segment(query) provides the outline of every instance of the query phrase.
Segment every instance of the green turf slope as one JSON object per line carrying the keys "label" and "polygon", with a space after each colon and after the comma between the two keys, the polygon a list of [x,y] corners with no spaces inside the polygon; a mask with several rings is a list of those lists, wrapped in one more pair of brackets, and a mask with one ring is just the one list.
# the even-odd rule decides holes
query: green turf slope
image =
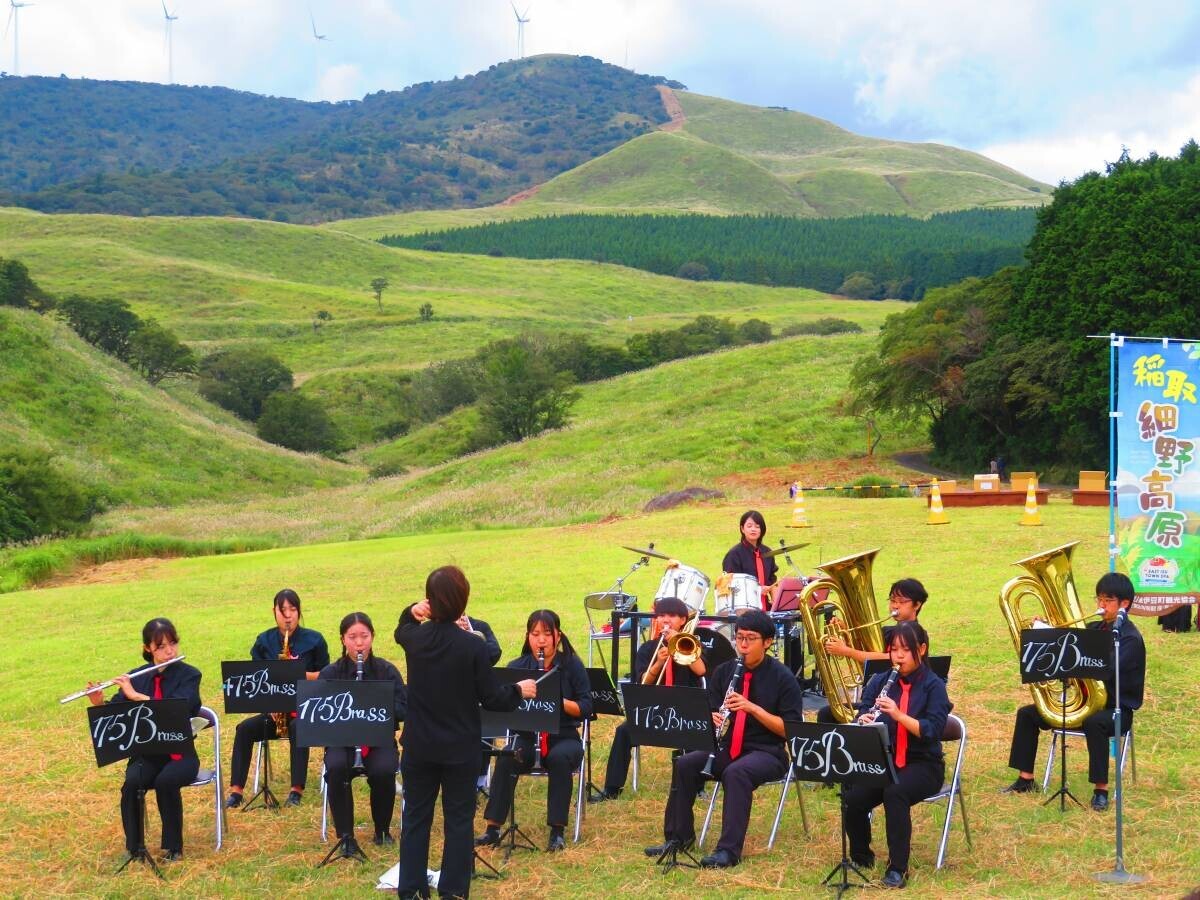
{"label": "green turf slope", "polygon": [[355,469],[319,458],[297,454],[265,443],[239,429],[220,424],[198,411],[201,401],[189,406],[154,388],[123,365],[86,344],[64,325],[29,312],[0,307],[0,446],[28,446],[58,460],[104,492],[111,502],[144,505],[178,503],[198,499],[228,499],[349,483],[362,477]]}

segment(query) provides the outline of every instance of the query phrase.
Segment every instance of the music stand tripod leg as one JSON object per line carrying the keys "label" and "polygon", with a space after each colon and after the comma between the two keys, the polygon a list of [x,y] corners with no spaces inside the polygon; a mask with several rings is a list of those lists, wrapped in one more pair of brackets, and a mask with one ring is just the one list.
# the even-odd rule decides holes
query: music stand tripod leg
{"label": "music stand tripod leg", "polygon": [[[823,880],[822,884],[836,889],[838,899],[850,888],[860,888],[869,883],[869,879],[854,863],[849,857],[848,834],[846,827],[846,786],[843,782],[839,788],[842,853],[842,859],[828,874]],[[848,875],[852,871],[863,881],[863,885],[854,884],[850,883]],[[840,873],[841,877],[839,882],[833,884],[829,882]]]}
{"label": "music stand tripod leg", "polygon": [[[338,837],[336,841],[315,868],[320,868],[340,858],[352,859],[364,864],[368,859],[363,851],[356,846],[352,851],[349,843],[353,837],[353,822],[351,818],[351,831]],[[348,796],[351,789],[352,779],[348,777],[345,783]]]}
{"label": "music stand tripod leg", "polygon": [[131,862],[140,861],[150,868],[159,879],[165,881],[165,877],[157,864],[149,853],[145,845],[146,819],[145,789],[141,789],[137,792],[138,814],[141,824],[141,831],[138,843],[138,848],[129,855],[118,868],[115,874],[119,873],[127,868]]}
{"label": "music stand tripod leg", "polygon": [[[506,862],[516,849],[524,849],[537,850],[536,846],[532,841],[520,828],[515,819],[516,789],[519,774],[516,770],[515,761],[511,777],[511,787],[509,817],[508,824],[500,836],[498,845],[504,847],[505,858]],[[523,843],[517,844],[518,837]]]}
{"label": "music stand tripod leg", "polygon": [[252,796],[242,808],[242,813],[250,811],[256,802],[261,799],[263,808],[276,811],[280,810],[280,804],[270,787],[271,777],[271,771],[270,742],[269,738],[264,738],[262,745],[262,786],[259,791]]}
{"label": "music stand tripod leg", "polygon": [[[1067,752],[1066,727],[1066,703],[1067,683],[1066,679],[1062,679],[1061,705],[1062,713],[1060,776],[1060,788],[1041,805],[1047,805],[1057,798],[1060,802],[1060,812],[1065,812],[1065,804],[1068,797],[1078,805],[1083,806],[1069,789],[1067,782],[1067,767],[1066,762]],[[1052,742],[1060,738],[1052,734]]]}

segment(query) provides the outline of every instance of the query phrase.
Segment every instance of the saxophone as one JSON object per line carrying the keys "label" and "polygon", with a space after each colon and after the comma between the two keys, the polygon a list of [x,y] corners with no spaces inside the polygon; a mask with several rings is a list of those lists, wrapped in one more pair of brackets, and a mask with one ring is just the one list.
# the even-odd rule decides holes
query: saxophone
{"label": "saxophone", "polygon": [[[270,713],[270,716],[274,724],[277,739],[282,739],[289,736],[289,721],[290,717],[289,713],[283,712]],[[283,637],[282,649],[278,657],[279,660],[288,660],[292,659],[289,647],[290,632],[285,631]]]}

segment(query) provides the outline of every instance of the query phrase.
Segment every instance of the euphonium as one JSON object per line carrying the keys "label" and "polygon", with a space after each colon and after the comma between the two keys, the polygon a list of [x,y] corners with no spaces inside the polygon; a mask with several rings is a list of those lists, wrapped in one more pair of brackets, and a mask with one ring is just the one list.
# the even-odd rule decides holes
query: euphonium
{"label": "euphonium", "polygon": [[[872,550],[818,565],[824,576],[806,584],[799,598],[800,611],[817,670],[833,717],[839,723],[848,724],[856,717],[855,696],[863,681],[863,666],[853,659],[828,653],[825,648],[826,640],[837,638],[858,649],[869,652],[884,652],[881,623],[888,620],[879,618],[871,577],[873,561],[879,549]],[[815,599],[818,592],[825,592],[825,599],[818,604]],[[818,609],[833,613],[829,616],[818,613]]]}
{"label": "euphonium", "polygon": [[[1077,542],[1073,542],[1017,561],[1029,574],[1017,576],[1006,583],[1000,593],[999,601],[1016,648],[1020,653],[1020,632],[1031,626],[1034,617],[1043,618],[1051,627],[1066,627],[1089,617],[1082,614],[1071,570],[1071,557]],[[1106,690],[1103,682],[1093,679],[1069,679],[1067,683],[1065,713],[1065,728],[1078,729],[1087,717],[1106,706]],[[1061,684],[1057,682],[1029,684],[1035,705],[1044,721],[1052,727],[1064,727],[1064,709]],[[1031,599],[1036,600],[1039,610],[1027,613],[1023,606]]]}
{"label": "euphonium", "polygon": [[[277,712],[269,714],[274,724],[277,739],[282,739],[289,736],[289,714],[284,712]],[[283,636],[282,649],[278,657],[281,660],[289,660],[292,658],[290,653],[289,646],[290,632],[285,631]]]}

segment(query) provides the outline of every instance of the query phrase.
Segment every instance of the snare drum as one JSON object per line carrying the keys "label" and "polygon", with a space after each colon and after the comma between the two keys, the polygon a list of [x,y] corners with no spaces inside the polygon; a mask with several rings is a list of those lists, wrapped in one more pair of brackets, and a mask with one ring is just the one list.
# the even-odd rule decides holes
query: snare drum
{"label": "snare drum", "polygon": [[737,615],[751,609],[762,611],[762,589],[755,577],[741,573],[728,575],[729,583],[727,593],[717,593],[715,615]]}
{"label": "snare drum", "polygon": [[684,565],[679,565],[668,569],[664,574],[655,596],[655,600],[670,598],[681,599],[690,609],[703,614],[710,583],[708,577],[697,569]]}

